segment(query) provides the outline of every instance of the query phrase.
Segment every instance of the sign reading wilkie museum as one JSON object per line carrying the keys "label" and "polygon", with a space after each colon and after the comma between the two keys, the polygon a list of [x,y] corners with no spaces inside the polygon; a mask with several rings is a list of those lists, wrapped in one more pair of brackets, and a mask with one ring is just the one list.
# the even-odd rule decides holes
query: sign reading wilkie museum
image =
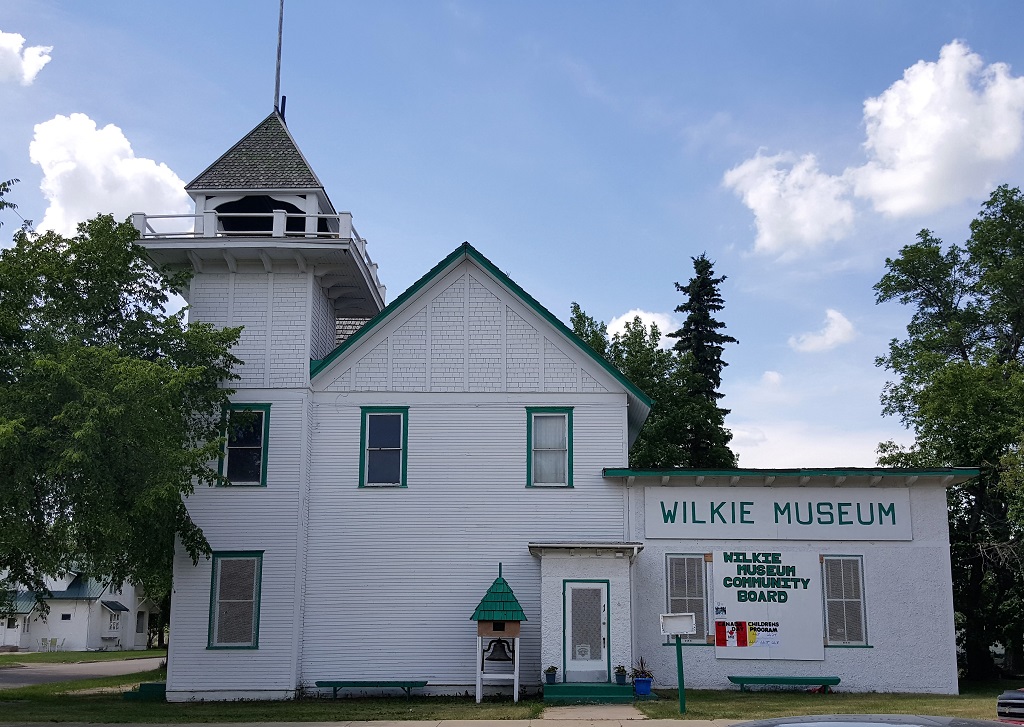
{"label": "sign reading wilkie museum", "polygon": [[647,538],[678,539],[839,540],[912,540],[909,491],[903,488],[796,488],[711,487],[692,488],[648,487],[645,496],[645,534]]}

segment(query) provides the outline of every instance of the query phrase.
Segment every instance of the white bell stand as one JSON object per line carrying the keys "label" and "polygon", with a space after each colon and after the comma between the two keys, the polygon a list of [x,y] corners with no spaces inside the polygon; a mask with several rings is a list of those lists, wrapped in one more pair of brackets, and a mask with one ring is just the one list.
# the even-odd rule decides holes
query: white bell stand
{"label": "white bell stand", "polygon": [[477,636],[477,651],[476,702],[481,703],[483,695],[483,685],[488,684],[513,684],[513,700],[516,704],[519,699],[520,684],[519,671],[520,660],[519,637],[505,638],[512,643],[513,657],[513,673],[487,674],[484,670],[484,637]]}

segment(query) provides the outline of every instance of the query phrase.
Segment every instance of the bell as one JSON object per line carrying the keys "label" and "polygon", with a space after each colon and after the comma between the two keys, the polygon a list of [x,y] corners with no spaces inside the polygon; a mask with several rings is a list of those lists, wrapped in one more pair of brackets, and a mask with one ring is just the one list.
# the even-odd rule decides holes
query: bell
{"label": "bell", "polygon": [[500,638],[491,640],[488,644],[485,650],[488,654],[485,658],[486,661],[512,661],[512,657],[509,653],[509,642]]}

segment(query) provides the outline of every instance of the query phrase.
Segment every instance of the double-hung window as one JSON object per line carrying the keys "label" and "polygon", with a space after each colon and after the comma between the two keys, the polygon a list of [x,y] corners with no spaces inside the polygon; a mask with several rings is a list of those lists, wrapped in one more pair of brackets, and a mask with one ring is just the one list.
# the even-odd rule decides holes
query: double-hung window
{"label": "double-hung window", "polygon": [[225,552],[213,554],[209,635],[208,648],[258,648],[260,595],[263,552]]}
{"label": "double-hung window", "polygon": [[362,407],[361,434],[360,486],[383,486],[404,487],[407,483],[408,407]]}
{"label": "double-hung window", "polygon": [[225,414],[225,430],[226,441],[221,463],[221,473],[233,486],[266,486],[269,430],[270,404],[237,404],[229,406]]}
{"label": "double-hung window", "polygon": [[564,487],[572,487],[573,464],[572,460],[573,428],[571,407],[527,407],[527,486]]}
{"label": "double-hung window", "polygon": [[821,556],[825,607],[825,626],[826,640],[829,645],[867,645],[862,560],[862,556]]}
{"label": "double-hung window", "polygon": [[708,569],[710,564],[704,554],[687,554],[685,555],[668,555],[666,565],[667,585],[666,589],[668,613],[693,613],[695,617],[696,633],[692,635],[682,635],[680,639],[706,644],[708,633]]}

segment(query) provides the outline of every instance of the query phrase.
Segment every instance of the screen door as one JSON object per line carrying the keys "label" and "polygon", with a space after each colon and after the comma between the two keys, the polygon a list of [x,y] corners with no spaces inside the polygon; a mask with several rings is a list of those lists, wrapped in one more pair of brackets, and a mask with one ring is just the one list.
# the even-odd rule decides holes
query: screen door
{"label": "screen door", "polygon": [[566,589],[564,645],[565,649],[566,681],[575,682],[609,682],[608,661],[608,611],[606,583],[566,582]]}

